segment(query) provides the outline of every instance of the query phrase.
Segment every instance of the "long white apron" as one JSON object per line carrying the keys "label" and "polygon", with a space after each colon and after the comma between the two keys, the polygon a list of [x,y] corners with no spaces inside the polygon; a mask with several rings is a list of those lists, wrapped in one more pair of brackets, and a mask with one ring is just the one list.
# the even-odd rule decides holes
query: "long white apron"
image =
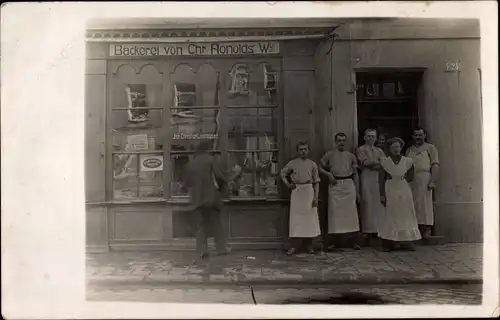
{"label": "long white apron", "polygon": [[320,229],[318,213],[316,207],[312,208],[312,204],[314,197],[314,190],[312,184],[298,184],[291,194],[290,209],[289,233],[289,237],[294,238],[296,237],[301,238],[312,238],[320,235]]}
{"label": "long white apron", "polygon": [[328,233],[339,234],[359,231],[359,222],[356,204],[356,192],[354,183],[352,179],[346,179],[344,180],[338,180],[336,185],[331,185],[330,183],[329,190],[328,213]]}
{"label": "long white apron", "polygon": [[367,169],[364,169],[361,174],[361,209],[361,226],[364,233],[378,233],[378,222],[384,210],[383,206],[380,202],[380,195],[378,182],[379,172]]}
{"label": "long white apron", "polygon": [[379,237],[383,239],[395,241],[415,241],[421,239],[416,216],[411,189],[404,177],[406,173],[411,166],[411,159],[403,157],[397,166],[390,158],[383,159],[382,164],[383,168],[393,177],[385,182],[386,202],[384,213],[379,221]]}
{"label": "long white apron", "polygon": [[431,169],[430,157],[427,151],[416,154],[412,156],[415,163],[415,173],[414,180],[411,182],[411,186],[416,210],[418,223],[425,225],[434,225],[434,220],[432,190],[428,190],[428,185],[431,179],[430,167]]}

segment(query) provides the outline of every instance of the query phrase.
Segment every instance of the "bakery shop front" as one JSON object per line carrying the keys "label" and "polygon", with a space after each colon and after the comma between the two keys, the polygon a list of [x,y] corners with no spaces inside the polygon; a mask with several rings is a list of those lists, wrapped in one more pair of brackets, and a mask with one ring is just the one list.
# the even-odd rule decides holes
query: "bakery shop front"
{"label": "bakery shop front", "polygon": [[[449,241],[479,241],[482,233],[482,195],[480,135],[464,135],[481,130],[479,60],[479,28],[474,21],[445,21],[429,19],[423,21],[390,19],[338,21],[329,19],[317,20],[219,21],[171,23],[161,21],[142,24],[113,22],[88,26],[86,49],[85,153],[87,250],[92,252],[114,250],[147,249],[194,249],[196,226],[187,190],[183,183],[183,169],[193,156],[196,146],[203,141],[210,142],[212,153],[219,157],[230,180],[230,188],[223,211],[223,223],[229,243],[234,248],[284,248],[288,233],[288,190],[281,185],[278,172],[295,154],[295,146],[300,141],[309,141],[312,158],[317,161],[332,145],[333,137],[338,131],[348,134],[347,147],[352,151],[363,141],[362,132],[369,127],[402,137],[411,144],[411,128],[416,125],[425,126],[430,140],[440,151],[441,172],[435,197],[435,230]],[[320,219],[326,213],[320,193]],[[450,144],[450,132],[462,143]],[[445,48],[453,48],[453,55]]]}
{"label": "bakery shop front", "polygon": [[230,180],[228,197],[224,201],[223,221],[229,243],[236,247],[281,248],[287,236],[288,194],[279,181],[279,171],[294,153],[295,142],[312,139],[309,119],[313,120],[309,111],[312,100],[314,77],[313,58],[318,39],[326,37],[331,28],[313,28],[307,31],[289,28],[285,30],[203,30],[136,31],[105,30],[91,31],[87,45],[87,124],[89,145],[101,140],[99,161],[87,160],[87,206],[88,246],[90,250],[149,248],[194,248],[196,224],[182,176],[184,167],[193,156],[196,146],[202,141],[209,141],[212,153],[219,157]]}

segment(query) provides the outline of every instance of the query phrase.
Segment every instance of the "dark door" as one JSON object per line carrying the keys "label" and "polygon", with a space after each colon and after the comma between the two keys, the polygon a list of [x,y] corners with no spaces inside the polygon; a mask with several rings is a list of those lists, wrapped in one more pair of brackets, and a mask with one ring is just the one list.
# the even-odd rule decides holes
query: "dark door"
{"label": "dark door", "polygon": [[357,94],[357,107],[359,140],[357,144],[362,145],[364,142],[364,131],[369,128],[376,129],[379,134],[385,134],[389,137],[399,137],[403,139],[407,147],[411,142],[412,128],[419,124],[419,120],[417,100],[418,86],[420,85],[421,73],[417,72],[395,73],[360,72],[356,74]]}

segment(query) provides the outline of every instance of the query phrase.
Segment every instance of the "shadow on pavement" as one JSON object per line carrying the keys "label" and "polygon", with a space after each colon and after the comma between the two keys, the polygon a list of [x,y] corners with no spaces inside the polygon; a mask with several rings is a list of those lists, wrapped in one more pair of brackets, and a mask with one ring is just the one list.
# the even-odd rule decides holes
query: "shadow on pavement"
{"label": "shadow on pavement", "polygon": [[357,293],[346,293],[338,295],[331,297],[313,297],[296,299],[286,300],[281,303],[283,304],[331,304],[354,305],[376,305],[385,304],[390,303],[376,295],[372,295]]}

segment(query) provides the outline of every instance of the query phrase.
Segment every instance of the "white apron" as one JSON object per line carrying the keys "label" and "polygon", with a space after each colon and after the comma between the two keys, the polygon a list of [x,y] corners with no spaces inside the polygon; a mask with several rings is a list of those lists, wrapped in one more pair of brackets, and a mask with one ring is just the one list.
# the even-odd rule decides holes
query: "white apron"
{"label": "white apron", "polygon": [[413,181],[410,183],[414,200],[418,223],[424,225],[434,225],[433,201],[432,196],[432,190],[428,190],[428,185],[431,180],[431,175],[430,170],[431,166],[430,161],[430,157],[427,151],[416,154],[412,152],[411,156],[415,164],[415,173]]}
{"label": "white apron", "polygon": [[320,229],[318,213],[316,207],[312,208],[312,204],[314,197],[314,190],[312,184],[298,184],[291,194],[290,209],[289,233],[289,237],[294,238],[312,238],[320,235]]}
{"label": "white apron", "polygon": [[393,178],[385,182],[386,202],[384,213],[379,221],[379,237],[383,239],[395,241],[415,241],[421,239],[416,216],[411,189],[409,185],[404,178],[405,174],[412,167],[411,159],[403,157],[397,166],[391,159],[387,158],[382,161],[382,166]]}
{"label": "white apron", "polygon": [[383,205],[380,202],[380,195],[378,182],[379,172],[367,169],[364,169],[361,174],[361,209],[361,218],[362,222],[361,226],[364,233],[378,233],[378,220],[382,214],[384,209]]}
{"label": "white apron", "polygon": [[349,233],[359,231],[359,225],[358,214],[356,204],[356,192],[354,183],[352,179],[346,179],[344,180],[337,180],[338,183],[335,186],[330,184],[329,187],[328,216],[328,233],[333,234]]}

